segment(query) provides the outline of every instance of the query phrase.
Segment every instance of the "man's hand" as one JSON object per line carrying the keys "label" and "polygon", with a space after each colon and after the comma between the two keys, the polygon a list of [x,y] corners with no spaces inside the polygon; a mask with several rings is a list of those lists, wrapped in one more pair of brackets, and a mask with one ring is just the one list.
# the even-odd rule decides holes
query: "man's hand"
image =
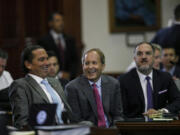
{"label": "man's hand", "polygon": [[148,116],[152,115],[153,114],[157,114],[159,112],[157,110],[153,109],[149,109],[147,112],[143,113],[143,115]]}
{"label": "man's hand", "polygon": [[61,71],[59,75],[60,77],[61,78],[69,80],[70,78],[70,73],[69,72]]}

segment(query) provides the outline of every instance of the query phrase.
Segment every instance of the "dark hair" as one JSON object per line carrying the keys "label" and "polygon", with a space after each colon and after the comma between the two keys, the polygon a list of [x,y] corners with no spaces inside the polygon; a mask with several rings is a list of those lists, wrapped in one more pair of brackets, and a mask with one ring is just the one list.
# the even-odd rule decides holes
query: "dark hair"
{"label": "dark hair", "polygon": [[25,64],[25,61],[32,62],[33,57],[34,57],[32,53],[34,50],[40,49],[44,49],[44,48],[38,45],[30,45],[26,47],[21,54],[21,64],[22,68],[25,73],[28,73],[30,71],[26,68]]}
{"label": "dark hair", "polygon": [[98,48],[95,48],[91,49],[84,53],[82,57],[82,65],[84,63],[85,55],[89,53],[90,52],[95,51],[97,54],[98,52],[98,54],[100,58],[101,63],[104,64],[105,64],[105,57],[103,52]]}
{"label": "dark hair", "polygon": [[165,44],[162,48],[162,50],[167,49],[173,49],[175,53],[176,56],[177,54],[177,52],[175,48],[171,45]]}
{"label": "dark hair", "polygon": [[47,51],[48,57],[48,58],[52,57],[56,57],[58,63],[59,65],[59,61],[57,56],[55,52],[53,51]]}
{"label": "dark hair", "polygon": [[136,52],[136,48],[141,45],[143,44],[147,44],[148,45],[152,48],[154,54],[155,50],[155,47],[151,44],[153,43],[147,42],[141,42],[137,44],[134,49],[134,55]]}
{"label": "dark hair", "polygon": [[8,57],[8,53],[5,51],[1,49],[0,50],[0,58],[6,59],[7,61]]}
{"label": "dark hair", "polygon": [[49,58],[50,57],[54,57],[52,56],[56,57],[57,57],[57,56],[54,51],[47,51],[48,57]]}
{"label": "dark hair", "polygon": [[49,15],[48,22],[53,21],[55,15],[59,15],[63,16],[63,13],[58,12],[54,12]]}
{"label": "dark hair", "polygon": [[174,15],[176,20],[180,19],[180,4],[178,5],[177,5],[174,11]]}

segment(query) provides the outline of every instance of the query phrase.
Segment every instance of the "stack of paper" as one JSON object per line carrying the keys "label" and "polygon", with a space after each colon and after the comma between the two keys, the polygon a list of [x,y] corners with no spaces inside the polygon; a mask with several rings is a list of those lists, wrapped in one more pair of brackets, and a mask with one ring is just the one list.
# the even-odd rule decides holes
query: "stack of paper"
{"label": "stack of paper", "polygon": [[85,125],[60,125],[56,126],[38,126],[34,127],[37,129],[37,134],[40,135],[60,135],[58,134],[63,135],[72,135],[70,134],[77,135],[85,135],[90,133],[90,127]]}
{"label": "stack of paper", "polygon": [[9,135],[35,135],[35,131],[13,131],[12,133],[11,131]]}

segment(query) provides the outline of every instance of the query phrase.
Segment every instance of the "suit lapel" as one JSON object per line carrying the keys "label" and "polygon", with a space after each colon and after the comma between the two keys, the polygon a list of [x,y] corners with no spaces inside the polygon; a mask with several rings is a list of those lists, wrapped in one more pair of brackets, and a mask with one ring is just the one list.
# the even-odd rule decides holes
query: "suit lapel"
{"label": "suit lapel", "polygon": [[26,78],[26,80],[31,86],[31,87],[35,88],[33,90],[37,92],[48,104],[49,102],[49,101],[46,95],[42,89],[36,81],[31,77],[27,75],[25,78]]}
{"label": "suit lapel", "polygon": [[67,102],[63,89],[60,83],[59,84],[59,80],[54,80],[56,79],[50,80],[52,79],[48,78],[48,81],[50,84],[58,94],[63,102],[66,108],[70,110],[71,112],[71,109],[68,103]]}
{"label": "suit lapel", "polygon": [[87,98],[90,104],[90,106],[91,106],[94,113],[96,117],[98,117],[97,114],[97,107],[93,92],[93,90],[88,81],[84,76],[81,76],[81,78],[79,84],[80,82],[82,87],[80,88],[84,94]]}
{"label": "suit lapel", "polygon": [[[153,102],[155,110],[157,107],[157,99],[158,95],[157,97],[158,93],[159,88],[157,88],[161,85],[157,85],[161,82],[157,80],[160,80],[158,79],[158,75],[156,70],[153,70]],[[158,83],[157,84],[157,82],[158,82]]]}
{"label": "suit lapel", "polygon": [[102,74],[101,86],[102,100],[102,102],[105,114],[109,114],[107,113],[109,110],[110,106],[109,102],[110,104],[109,99],[110,101],[109,96],[109,92],[108,94],[109,89],[111,89],[110,85],[108,83],[103,75]]}
{"label": "suit lapel", "polygon": [[133,74],[132,74],[134,81],[132,83],[134,82],[134,85],[132,85],[136,87],[132,88],[137,91],[139,98],[141,103],[143,103],[143,107],[145,108],[145,102],[143,101],[145,101],[143,92],[139,77],[137,73],[136,69],[132,70]]}

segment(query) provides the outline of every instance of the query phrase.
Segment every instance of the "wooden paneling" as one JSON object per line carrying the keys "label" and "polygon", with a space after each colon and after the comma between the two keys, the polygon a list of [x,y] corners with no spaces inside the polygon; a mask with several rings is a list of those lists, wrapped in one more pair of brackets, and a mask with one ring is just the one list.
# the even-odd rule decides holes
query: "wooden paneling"
{"label": "wooden paneling", "polygon": [[12,75],[14,79],[24,76],[23,72],[21,71],[20,60],[21,51],[24,49],[25,45],[34,42],[42,36],[48,33],[48,17],[51,13],[56,11],[64,13],[65,17],[65,32],[75,37],[79,54],[81,54],[82,47],[81,38],[81,25],[80,4],[80,0],[75,0],[77,1],[71,0],[12,0],[14,1],[6,0],[0,0],[0,47],[8,52],[9,56],[7,68]]}

